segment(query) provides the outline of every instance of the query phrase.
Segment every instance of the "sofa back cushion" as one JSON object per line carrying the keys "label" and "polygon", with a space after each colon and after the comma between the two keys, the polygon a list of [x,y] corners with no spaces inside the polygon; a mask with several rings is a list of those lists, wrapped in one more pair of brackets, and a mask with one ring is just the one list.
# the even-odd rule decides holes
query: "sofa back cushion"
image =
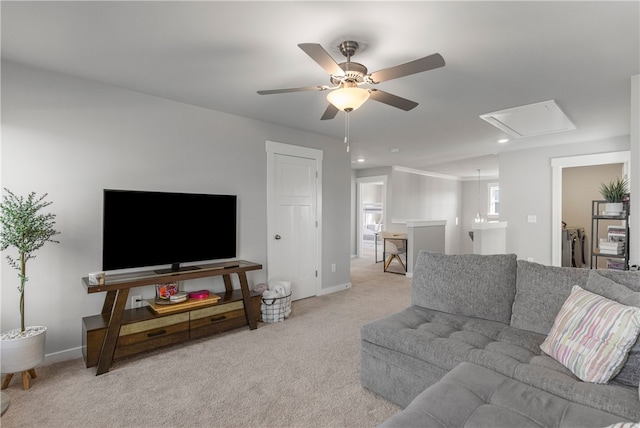
{"label": "sofa back cushion", "polygon": [[[640,290],[640,273],[636,272],[604,271],[599,271],[591,270],[585,289],[597,294],[601,295],[616,302],[631,306],[640,307],[640,292],[634,290]],[[640,382],[640,337],[632,347],[628,355],[625,363],[621,370],[613,379],[628,386],[637,386]],[[622,283],[615,282],[613,278],[614,278]]]}
{"label": "sofa back cushion", "polygon": [[515,254],[483,255],[468,254],[452,255],[420,251],[413,274],[411,298],[412,304],[429,309],[505,323],[509,324],[511,317],[511,310],[515,294],[517,259]]}
{"label": "sofa back cushion", "polygon": [[624,293],[624,288],[631,292],[640,292],[640,272],[636,271],[604,270],[597,270],[599,277],[606,278],[618,284],[618,287],[603,286],[593,279],[587,283],[592,270],[567,267],[555,267],[522,260],[518,260],[517,265],[516,294],[512,312],[511,327],[528,330],[542,334],[548,334],[559,311],[563,304],[569,296],[573,285],[579,285],[589,291],[626,305],[635,305],[635,301],[629,301],[629,297],[634,293]]}
{"label": "sofa back cushion", "polygon": [[551,329],[555,319],[563,304],[570,294],[573,285],[583,286],[587,281],[590,270],[567,267],[555,267],[522,260],[518,260],[517,265],[516,293],[512,311],[511,326],[517,328],[547,335]]}

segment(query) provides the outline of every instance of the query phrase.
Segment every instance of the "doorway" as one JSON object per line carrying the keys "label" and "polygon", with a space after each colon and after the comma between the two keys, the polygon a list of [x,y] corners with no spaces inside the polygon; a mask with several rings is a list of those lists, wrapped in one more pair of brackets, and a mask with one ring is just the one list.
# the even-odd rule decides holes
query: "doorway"
{"label": "doorway", "polygon": [[269,280],[284,280],[291,281],[292,301],[318,295],[321,282],[320,258],[321,252],[321,187],[322,151],[308,148],[267,141],[267,276]]}
{"label": "doorway", "polygon": [[[621,152],[615,152],[598,154],[558,158],[551,159],[552,171],[552,237],[551,241],[552,245],[551,253],[552,257],[551,261],[553,266],[562,266],[562,232],[563,210],[563,171],[567,168],[582,167],[612,164],[622,164],[623,175],[629,176],[630,151],[623,151]],[[589,219],[591,213],[589,208]]]}
{"label": "doorway", "polygon": [[375,262],[376,254],[379,260],[382,256],[382,242],[376,239],[376,234],[384,230],[386,219],[385,213],[386,207],[386,192],[387,176],[376,176],[372,177],[356,178],[357,188],[357,226],[356,230],[357,248],[357,257],[370,259]]}

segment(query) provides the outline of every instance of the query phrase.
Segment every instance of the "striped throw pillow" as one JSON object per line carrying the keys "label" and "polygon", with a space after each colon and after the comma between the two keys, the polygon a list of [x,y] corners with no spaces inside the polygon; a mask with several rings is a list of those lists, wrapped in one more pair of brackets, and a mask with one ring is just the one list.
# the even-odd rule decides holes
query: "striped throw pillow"
{"label": "striped throw pillow", "polygon": [[632,346],[640,333],[640,308],[623,305],[583,289],[576,284],[556,317],[551,331],[540,347],[544,352],[565,366],[582,381],[605,384],[616,375],[622,367]]}

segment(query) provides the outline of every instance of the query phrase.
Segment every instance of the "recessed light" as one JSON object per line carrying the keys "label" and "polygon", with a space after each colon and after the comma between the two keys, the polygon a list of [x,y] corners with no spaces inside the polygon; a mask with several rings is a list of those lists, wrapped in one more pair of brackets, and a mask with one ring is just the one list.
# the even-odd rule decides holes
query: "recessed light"
{"label": "recessed light", "polygon": [[508,142],[510,140],[507,138],[503,138],[496,141],[499,142],[497,143],[503,144]]}
{"label": "recessed light", "polygon": [[398,148],[393,148],[389,150],[391,151],[389,152],[393,153],[397,153],[401,150]]}
{"label": "recessed light", "polygon": [[356,160],[358,161],[357,162],[361,163],[366,161],[365,160],[364,158],[360,158]]}

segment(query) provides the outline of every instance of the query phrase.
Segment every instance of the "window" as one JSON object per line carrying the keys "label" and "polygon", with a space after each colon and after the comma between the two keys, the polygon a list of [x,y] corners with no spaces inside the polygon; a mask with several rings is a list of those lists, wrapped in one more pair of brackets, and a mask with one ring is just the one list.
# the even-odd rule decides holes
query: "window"
{"label": "window", "polygon": [[489,183],[488,185],[489,205],[488,216],[498,216],[500,212],[499,209],[500,206],[499,201],[499,192],[500,192],[498,183]]}

